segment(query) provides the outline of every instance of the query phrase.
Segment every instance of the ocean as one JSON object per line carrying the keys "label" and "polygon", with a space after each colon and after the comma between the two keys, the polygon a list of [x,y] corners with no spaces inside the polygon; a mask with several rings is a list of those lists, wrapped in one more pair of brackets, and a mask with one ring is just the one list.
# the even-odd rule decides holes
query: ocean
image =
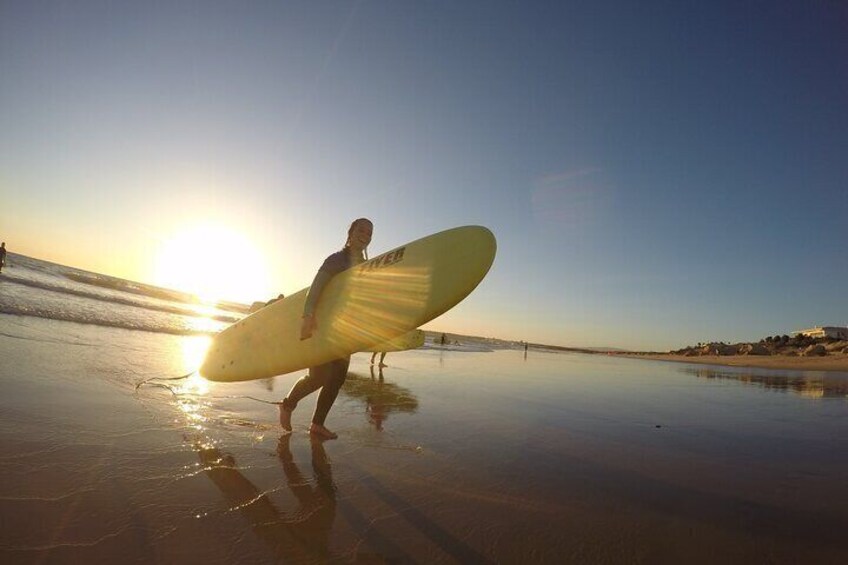
{"label": "ocean", "polygon": [[281,433],[276,405],[303,371],[260,381],[226,384],[208,382],[194,374],[212,334],[246,314],[240,304],[203,305],[187,295],[11,254],[0,280],[0,560],[5,563],[758,563],[848,563],[848,374],[727,368],[554,351],[490,339],[461,338],[444,348],[429,341],[422,349],[388,354],[383,370],[369,364],[370,354],[354,354],[347,381],[326,423],[340,438],[320,443],[306,433],[316,395],[304,399],[294,415],[294,434]]}

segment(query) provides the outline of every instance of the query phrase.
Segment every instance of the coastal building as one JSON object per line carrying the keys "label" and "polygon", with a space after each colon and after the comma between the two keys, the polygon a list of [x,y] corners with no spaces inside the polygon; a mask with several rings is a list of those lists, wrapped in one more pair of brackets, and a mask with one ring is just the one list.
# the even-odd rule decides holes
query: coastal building
{"label": "coastal building", "polygon": [[848,327],[825,326],[821,327],[817,327],[801,330],[793,333],[814,338],[818,338],[829,337],[839,339],[848,339]]}

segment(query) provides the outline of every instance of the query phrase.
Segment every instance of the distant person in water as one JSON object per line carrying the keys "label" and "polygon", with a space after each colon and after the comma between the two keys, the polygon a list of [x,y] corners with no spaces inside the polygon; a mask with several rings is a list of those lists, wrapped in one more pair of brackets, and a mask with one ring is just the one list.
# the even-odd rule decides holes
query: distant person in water
{"label": "distant person in water", "polygon": [[2,242],[2,244],[0,244],[0,271],[2,271],[2,267],[6,266],[5,265],[7,252],[5,246],[5,242]]}
{"label": "distant person in water", "polygon": [[277,297],[270,300],[265,304],[265,306],[269,306],[275,302],[281,300],[285,298],[285,295],[281,293]]}
{"label": "distant person in water", "polygon": [[440,339],[440,343],[441,345],[445,345],[446,343],[446,337],[445,333],[442,333]]}
{"label": "distant person in water", "polygon": [[386,367],[385,363],[384,365],[384,360],[387,354],[387,352],[383,351],[383,352],[373,352],[371,357],[370,364],[374,366],[376,355],[380,353],[380,358],[379,367]]}
{"label": "distant person in water", "polygon": [[[350,355],[310,368],[308,374],[297,381],[280,405],[280,424],[286,431],[292,431],[291,416],[299,401],[316,390],[321,388],[309,432],[315,436],[324,439],[334,439],[338,436],[324,426],[325,420],[346,378],[350,360]],[[315,315],[324,288],[334,276],[365,261],[367,257],[367,247],[371,241],[373,230],[373,223],[365,218],[359,218],[352,223],[348,231],[347,240],[343,249],[327,257],[314,279],[308,293],[303,313],[300,340],[309,339],[318,328]]]}

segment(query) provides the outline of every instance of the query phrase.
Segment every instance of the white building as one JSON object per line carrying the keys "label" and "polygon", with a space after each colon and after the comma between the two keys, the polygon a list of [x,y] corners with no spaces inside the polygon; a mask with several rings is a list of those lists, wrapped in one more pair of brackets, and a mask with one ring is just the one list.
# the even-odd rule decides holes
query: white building
{"label": "white building", "polygon": [[816,327],[808,329],[804,329],[793,333],[803,335],[815,338],[829,337],[848,340],[848,327],[823,326],[825,327]]}

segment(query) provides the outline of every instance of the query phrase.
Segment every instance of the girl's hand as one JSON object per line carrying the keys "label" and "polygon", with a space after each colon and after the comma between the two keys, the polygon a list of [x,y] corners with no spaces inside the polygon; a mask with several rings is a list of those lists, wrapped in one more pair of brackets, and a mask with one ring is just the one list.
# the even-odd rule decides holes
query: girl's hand
{"label": "girl's hand", "polygon": [[314,315],[305,315],[302,319],[301,331],[300,340],[303,340],[311,338],[315,330],[317,330],[317,322]]}

